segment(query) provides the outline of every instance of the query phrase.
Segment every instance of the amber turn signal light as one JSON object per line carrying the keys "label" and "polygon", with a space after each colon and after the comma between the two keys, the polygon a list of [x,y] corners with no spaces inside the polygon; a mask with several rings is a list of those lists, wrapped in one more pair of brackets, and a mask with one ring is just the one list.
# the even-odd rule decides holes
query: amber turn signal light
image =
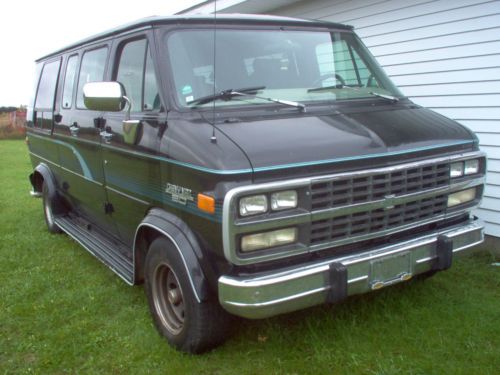
{"label": "amber turn signal light", "polygon": [[197,206],[200,210],[208,213],[213,214],[215,213],[215,200],[213,197],[202,194],[198,194],[197,201]]}

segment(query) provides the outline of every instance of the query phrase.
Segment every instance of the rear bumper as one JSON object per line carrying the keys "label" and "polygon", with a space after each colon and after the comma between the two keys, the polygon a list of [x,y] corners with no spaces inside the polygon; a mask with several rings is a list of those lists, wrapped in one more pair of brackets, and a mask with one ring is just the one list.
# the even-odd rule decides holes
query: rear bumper
{"label": "rear bumper", "polygon": [[479,220],[474,218],[463,224],[429,233],[404,242],[371,249],[359,254],[342,256],[299,267],[289,268],[267,273],[242,277],[223,276],[218,279],[219,300],[222,306],[230,313],[252,319],[264,318],[305,308],[327,302],[335,302],[351,295],[363,293],[407,280],[413,276],[431,270],[441,270],[450,267],[452,257],[464,253],[473,246],[481,243],[484,239],[483,229],[485,225]]}

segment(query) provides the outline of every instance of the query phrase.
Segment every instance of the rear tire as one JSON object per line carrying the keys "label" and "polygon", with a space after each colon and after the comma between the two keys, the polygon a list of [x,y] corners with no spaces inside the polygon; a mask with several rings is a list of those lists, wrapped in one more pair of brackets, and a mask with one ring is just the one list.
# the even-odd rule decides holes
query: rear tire
{"label": "rear tire", "polygon": [[175,246],[166,237],[160,237],[153,241],[149,248],[145,263],[145,290],[153,320],[157,329],[167,340],[170,345],[180,351],[195,354],[209,350],[221,344],[226,338],[230,319],[228,315],[216,301],[210,299],[206,301],[198,302],[192,287],[183,262]]}
{"label": "rear tire", "polygon": [[50,198],[47,184],[44,180],[42,188],[42,192],[43,208],[45,221],[49,232],[52,233],[62,233],[62,231],[59,227],[55,222],[54,214],[58,212],[58,207],[56,206],[57,202]]}

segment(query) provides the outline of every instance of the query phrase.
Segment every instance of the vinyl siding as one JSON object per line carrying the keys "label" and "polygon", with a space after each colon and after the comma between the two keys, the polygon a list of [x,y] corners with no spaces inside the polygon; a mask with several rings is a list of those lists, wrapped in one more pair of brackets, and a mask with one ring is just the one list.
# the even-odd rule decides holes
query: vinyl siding
{"label": "vinyl siding", "polygon": [[394,82],[399,86],[403,93],[417,103],[458,121],[475,131],[479,138],[481,147],[489,156],[487,184],[484,199],[477,215],[487,222],[486,233],[500,238],[500,1],[468,0],[322,0],[310,0],[265,12],[278,15],[320,19],[351,24]]}

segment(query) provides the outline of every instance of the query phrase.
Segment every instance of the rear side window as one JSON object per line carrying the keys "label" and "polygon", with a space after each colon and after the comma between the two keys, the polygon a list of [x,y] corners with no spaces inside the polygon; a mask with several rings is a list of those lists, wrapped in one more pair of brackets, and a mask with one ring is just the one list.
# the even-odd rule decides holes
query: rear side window
{"label": "rear side window", "polygon": [[83,56],[80,71],[78,82],[77,100],[76,103],[78,108],[82,109],[86,109],[83,98],[83,86],[87,83],[91,82],[102,81],[104,77],[105,66],[107,57],[107,47],[97,49],[85,52]]}
{"label": "rear side window", "polygon": [[160,110],[160,103],[153,65],[146,38],[132,41],[126,43],[121,50],[115,79],[123,85],[127,96],[131,101],[131,112],[138,112],[156,110]]}
{"label": "rear side window", "polygon": [[69,58],[67,63],[65,76],[64,83],[62,105],[63,108],[71,108],[73,100],[73,90],[75,82],[77,69],[78,57],[77,55],[74,55]]}
{"label": "rear side window", "polygon": [[54,103],[54,97],[57,84],[58,75],[60,66],[60,60],[59,60],[44,64],[39,84],[36,97],[35,108],[37,110],[45,109],[46,110],[52,110]]}

